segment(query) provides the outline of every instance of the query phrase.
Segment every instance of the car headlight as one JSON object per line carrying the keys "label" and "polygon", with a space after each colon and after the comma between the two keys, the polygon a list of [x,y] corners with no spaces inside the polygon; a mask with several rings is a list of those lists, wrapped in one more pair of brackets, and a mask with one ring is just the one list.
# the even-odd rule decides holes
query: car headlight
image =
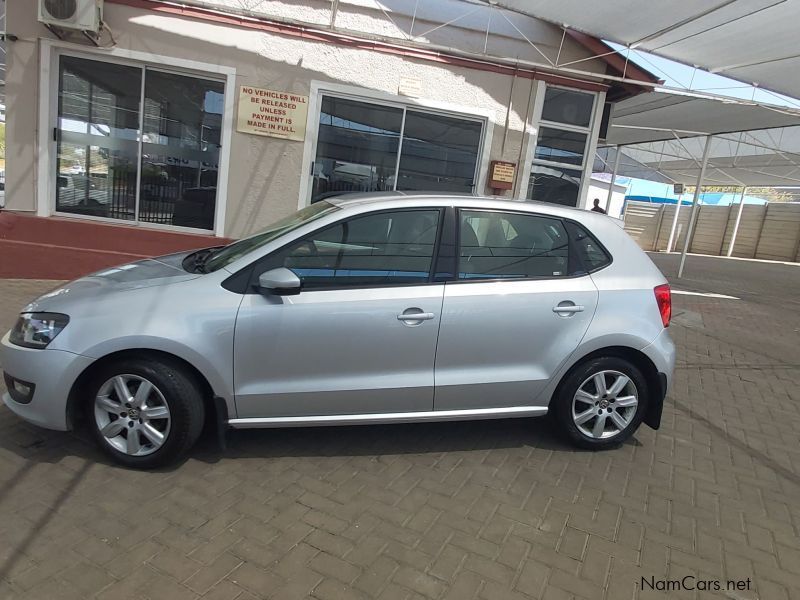
{"label": "car headlight", "polygon": [[40,349],[44,348],[62,331],[69,321],[69,316],[59,313],[34,312],[30,313],[21,313],[10,335],[9,340],[13,344],[25,347]]}

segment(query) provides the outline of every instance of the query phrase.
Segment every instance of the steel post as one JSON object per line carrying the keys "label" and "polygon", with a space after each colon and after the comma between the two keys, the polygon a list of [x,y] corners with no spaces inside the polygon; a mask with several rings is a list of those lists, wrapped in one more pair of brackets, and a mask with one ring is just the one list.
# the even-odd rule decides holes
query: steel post
{"label": "steel post", "polygon": [[700,190],[704,180],[705,174],[711,142],[713,136],[706,136],[700,168],[693,196],[693,201],[688,223],[684,246],[679,263],[677,278],[682,278],[686,258],[692,239],[692,235],[699,204],[699,198]]}

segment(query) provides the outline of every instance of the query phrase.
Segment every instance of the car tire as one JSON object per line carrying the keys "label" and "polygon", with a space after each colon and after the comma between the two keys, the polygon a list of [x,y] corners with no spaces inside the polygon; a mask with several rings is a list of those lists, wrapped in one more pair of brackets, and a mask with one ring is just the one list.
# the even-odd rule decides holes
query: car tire
{"label": "car tire", "polygon": [[616,447],[623,443],[636,431],[646,414],[649,397],[649,391],[646,379],[635,365],[622,357],[609,356],[591,358],[572,368],[559,385],[551,405],[552,411],[559,428],[572,444],[582,449],[599,450]]}
{"label": "car tire", "polygon": [[142,469],[152,469],[173,463],[190,449],[201,433],[204,421],[204,406],[202,389],[190,372],[180,364],[148,358],[125,358],[105,365],[98,370],[88,388],[86,415],[90,431],[101,449],[116,462],[127,467]]}

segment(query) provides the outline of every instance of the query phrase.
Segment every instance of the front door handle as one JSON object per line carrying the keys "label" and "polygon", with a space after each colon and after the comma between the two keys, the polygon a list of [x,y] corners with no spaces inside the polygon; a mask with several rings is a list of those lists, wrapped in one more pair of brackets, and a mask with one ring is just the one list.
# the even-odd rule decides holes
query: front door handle
{"label": "front door handle", "polygon": [[405,313],[397,315],[397,319],[401,321],[408,322],[420,321],[431,320],[435,317],[434,313],[424,312],[415,312],[413,313]]}
{"label": "front door handle", "polygon": [[572,314],[585,311],[585,307],[581,305],[557,305],[552,309],[554,313],[561,314]]}

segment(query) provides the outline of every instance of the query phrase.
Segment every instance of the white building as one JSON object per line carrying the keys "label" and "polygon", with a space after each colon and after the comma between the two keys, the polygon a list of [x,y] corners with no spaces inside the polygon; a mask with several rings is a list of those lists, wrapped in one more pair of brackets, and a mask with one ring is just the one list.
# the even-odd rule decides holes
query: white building
{"label": "white building", "polygon": [[[194,232],[223,237],[242,237],[328,194],[348,190],[440,190],[587,205],[592,161],[606,104],[649,89],[656,79],[609,50],[599,40],[520,14],[448,0],[417,2],[349,0],[296,2],[104,0],[103,28],[97,36],[48,28],[37,20],[37,0],[7,3],[7,29],[17,40],[7,44],[7,123],[6,212],[41,219],[77,219],[95,225],[98,238],[119,235],[113,224],[132,225],[122,242],[127,250],[138,245],[137,231]],[[511,163],[510,189],[502,190],[491,184],[491,161]],[[30,225],[32,239],[43,229]],[[535,67],[545,57],[553,66]]]}

